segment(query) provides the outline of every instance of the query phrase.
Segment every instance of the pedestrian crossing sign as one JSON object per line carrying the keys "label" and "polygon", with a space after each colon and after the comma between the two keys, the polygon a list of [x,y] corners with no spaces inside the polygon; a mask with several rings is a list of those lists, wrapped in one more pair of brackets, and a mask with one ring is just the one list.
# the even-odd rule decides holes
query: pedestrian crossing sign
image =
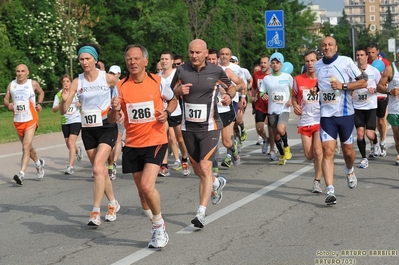
{"label": "pedestrian crossing sign", "polygon": [[284,11],[282,10],[268,10],[270,11],[265,11],[265,21],[266,29],[274,29],[279,28],[283,29],[284,27]]}

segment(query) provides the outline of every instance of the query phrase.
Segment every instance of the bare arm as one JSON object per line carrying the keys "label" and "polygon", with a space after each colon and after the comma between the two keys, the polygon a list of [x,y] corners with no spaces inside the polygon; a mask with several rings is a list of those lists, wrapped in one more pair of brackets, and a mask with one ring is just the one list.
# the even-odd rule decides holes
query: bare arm
{"label": "bare arm", "polygon": [[40,85],[37,81],[33,80],[32,81],[32,85],[34,90],[37,95],[38,93],[38,100],[36,104],[36,109],[37,111],[41,111],[42,109],[42,104],[44,100],[44,92],[40,86]]}
{"label": "bare arm", "polygon": [[60,113],[63,115],[67,112],[68,108],[71,104],[75,94],[77,90],[78,84],[78,80],[76,77],[72,82],[71,86],[68,88],[63,88],[62,90],[61,97],[62,95],[62,100],[60,104]]}
{"label": "bare arm", "polygon": [[10,98],[11,94],[10,93],[10,86],[11,82],[7,87],[7,90],[3,100],[3,102],[5,106],[8,110],[13,110],[14,108],[13,103],[10,103]]}
{"label": "bare arm", "polygon": [[[246,88],[243,80],[236,75],[231,69],[227,68],[226,67],[225,72],[228,78],[236,84],[236,91],[240,92],[241,94],[246,95]],[[234,94],[235,96],[235,93]]]}

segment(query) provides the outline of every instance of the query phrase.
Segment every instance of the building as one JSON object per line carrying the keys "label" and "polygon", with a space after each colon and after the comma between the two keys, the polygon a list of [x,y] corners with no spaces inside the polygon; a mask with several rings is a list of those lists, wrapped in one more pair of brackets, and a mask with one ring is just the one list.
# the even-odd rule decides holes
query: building
{"label": "building", "polygon": [[389,8],[392,15],[394,27],[399,25],[399,0],[344,0],[344,11],[348,18],[349,22],[353,25],[359,25],[368,28],[370,25],[370,31],[374,32],[378,30],[382,30],[387,14]]}
{"label": "building", "polygon": [[310,10],[316,15],[312,27],[307,28],[313,33],[313,34],[321,36],[320,31],[322,28],[324,23],[328,22],[329,24],[333,25],[337,25],[338,23],[339,18],[343,15],[339,13],[341,12],[329,12],[324,9],[320,9],[320,6],[316,4],[311,4],[313,5],[309,5]]}

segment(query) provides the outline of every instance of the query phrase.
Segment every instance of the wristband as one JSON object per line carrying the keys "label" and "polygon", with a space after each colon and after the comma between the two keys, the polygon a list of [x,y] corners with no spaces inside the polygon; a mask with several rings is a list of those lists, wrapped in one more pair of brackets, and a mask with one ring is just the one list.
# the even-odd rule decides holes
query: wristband
{"label": "wristband", "polygon": [[36,105],[38,105],[42,106],[42,103],[41,102],[37,102]]}

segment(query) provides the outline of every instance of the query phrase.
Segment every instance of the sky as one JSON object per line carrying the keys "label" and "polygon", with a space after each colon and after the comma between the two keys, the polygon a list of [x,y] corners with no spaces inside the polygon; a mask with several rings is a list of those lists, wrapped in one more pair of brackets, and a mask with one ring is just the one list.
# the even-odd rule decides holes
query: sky
{"label": "sky", "polygon": [[[344,8],[344,0],[302,0],[305,4],[308,4],[312,2],[313,4],[317,4],[319,5],[321,9],[325,9],[327,12],[336,11],[342,12],[342,11]],[[300,0],[299,0],[300,3],[302,1]]]}

